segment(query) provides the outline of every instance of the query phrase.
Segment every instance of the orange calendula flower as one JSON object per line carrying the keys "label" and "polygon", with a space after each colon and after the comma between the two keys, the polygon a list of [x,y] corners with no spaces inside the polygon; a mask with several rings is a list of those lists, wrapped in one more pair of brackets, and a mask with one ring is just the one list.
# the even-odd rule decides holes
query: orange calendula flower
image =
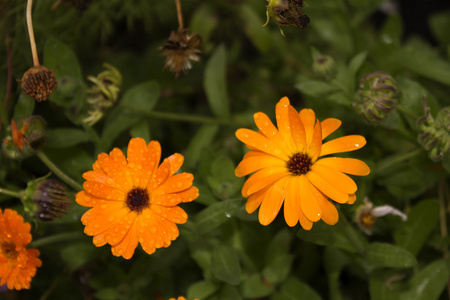
{"label": "orange calendula flower", "polygon": [[30,233],[31,225],[23,221],[23,217],[14,210],[6,209],[3,213],[0,208],[0,286],[6,284],[10,290],[14,289],[18,290],[30,288],[30,283],[36,272],[36,268],[41,266],[41,261],[38,257],[40,252],[36,249],[26,249],[26,246],[31,242],[32,237]]}
{"label": "orange calendula flower", "polygon": [[199,194],[198,189],[192,185],[194,177],[189,173],[183,173],[175,174],[180,168],[184,160],[183,156],[179,154],[174,154],[167,158],[159,165],[161,150],[160,144],[156,141],[152,141],[148,144],[141,138],[132,138],[128,144],[127,159],[121,150],[114,148],[109,155],[105,153],[98,154],[98,159],[93,165],[93,171],[89,171],[83,174],[85,181],[83,185],[84,191],[79,192],[76,196],[76,201],[80,206],[93,207],[82,216],[81,220],[85,227],[84,232],[90,236],[94,236],[93,243],[98,247],[110,243],[113,255],[123,257],[127,260],[131,258],[139,242],[146,253],[151,254],[155,252],[156,248],[167,247],[180,235],[176,224],[184,224],[188,217],[185,211],[176,205],[182,202],[190,202],[197,198]]}
{"label": "orange calendula flower", "polygon": [[[182,296],[177,297],[179,298],[169,298],[169,300],[186,300],[186,298]],[[198,299],[193,299],[196,300],[200,300]]]}
{"label": "orange calendula flower", "polygon": [[365,163],[357,159],[333,157],[321,158],[330,154],[345,152],[359,149],[366,144],[365,137],[358,135],[345,136],[323,143],[324,139],[340,127],[341,121],[333,118],[329,118],[321,122],[316,119],[314,111],[310,109],[303,109],[299,113],[290,105],[288,97],[283,97],[276,106],[277,130],[266,114],[259,112],[254,115],[254,120],[260,132],[256,132],[248,129],[239,129],[236,133],[237,138],[244,143],[251,149],[244,157],[235,170],[236,176],[241,177],[255,172],[245,183],[242,189],[242,195],[248,198],[246,209],[248,213],[252,213],[259,207],[259,222],[263,225],[268,225],[274,220],[284,201],[284,214],[286,223],[293,228],[299,221],[303,228],[308,230],[312,228],[313,223],[321,219],[326,223],[333,226],[338,220],[338,212],[334,205],[330,202],[329,198],[339,203],[353,204],[356,199],[355,193],[357,189],[355,182],[346,174],[363,176],[369,174],[370,170]]}

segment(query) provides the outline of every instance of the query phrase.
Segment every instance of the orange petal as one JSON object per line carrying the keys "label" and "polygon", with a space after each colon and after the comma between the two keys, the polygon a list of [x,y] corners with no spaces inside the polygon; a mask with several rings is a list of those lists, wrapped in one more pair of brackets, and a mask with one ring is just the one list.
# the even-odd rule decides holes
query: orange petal
{"label": "orange petal", "polygon": [[295,152],[295,146],[294,142],[292,138],[291,130],[289,120],[289,109],[290,105],[288,97],[284,97],[276,104],[276,117],[278,129],[286,144],[287,149],[291,154]]}
{"label": "orange petal", "polygon": [[121,186],[121,190],[125,192],[129,190],[133,187],[133,183],[130,171],[128,168],[126,163],[124,164],[122,159],[123,153],[118,149],[116,148],[111,152],[112,156],[102,153],[98,155],[98,161],[101,167],[106,174],[117,184]]}
{"label": "orange petal", "polygon": [[125,238],[132,226],[134,226],[134,223],[137,217],[137,214],[133,212],[130,212],[122,218],[118,219],[117,223],[104,232],[105,238],[108,244],[112,245],[113,246],[117,246],[120,242],[121,244],[124,238]]}
{"label": "orange petal", "polygon": [[158,161],[156,161],[157,157],[155,152],[149,152],[145,140],[141,138],[132,138],[129,143],[127,152],[128,164],[131,174],[133,182],[133,187],[146,188],[148,184],[149,179],[151,178],[156,165],[157,165]]}
{"label": "orange petal", "polygon": [[123,189],[122,185],[115,182],[112,178],[102,171],[103,172],[93,171],[89,171],[82,174],[83,178],[87,181],[94,181],[123,191],[124,192],[128,191],[126,190],[121,190]]}
{"label": "orange petal", "polygon": [[176,153],[167,158],[170,164],[170,171],[169,176],[171,176],[177,172],[181,167],[184,161],[184,159],[183,155]]}
{"label": "orange petal", "polygon": [[98,198],[92,196],[88,194],[87,194],[84,190],[77,193],[76,196],[75,200],[79,205],[87,207],[92,207],[96,205]]}
{"label": "orange petal", "polygon": [[300,208],[299,212],[299,216],[298,214],[299,221],[303,229],[308,230],[310,230],[312,228],[313,222],[308,219],[304,214]]}
{"label": "orange petal", "polygon": [[280,146],[275,144],[263,135],[251,130],[247,129],[238,129],[236,132],[236,136],[239,140],[253,148],[266,153],[280,158],[284,160],[288,160],[288,156],[281,150]]}
{"label": "orange petal", "polygon": [[148,184],[147,189],[151,194],[157,187],[158,187],[163,183],[164,183],[169,176],[170,172],[170,163],[168,159],[166,158],[154,173]]}
{"label": "orange petal", "polygon": [[311,184],[307,178],[303,175],[301,176],[297,176],[299,193],[300,193],[300,203],[301,209],[303,213],[307,219],[313,222],[320,220],[321,216],[321,210],[317,200],[316,195],[312,191]]}
{"label": "orange petal", "polygon": [[322,215],[321,217],[324,222],[329,225],[335,225],[338,221],[339,217],[338,212],[335,206],[319,191],[313,186],[312,185],[313,191],[316,194],[319,205],[322,211]]}
{"label": "orange petal", "polygon": [[249,174],[264,168],[273,167],[286,167],[286,162],[278,158],[264,153],[259,151],[252,151],[248,153],[254,153],[257,155],[243,157],[244,158],[235,169],[235,174],[238,178]]}
{"label": "orange petal", "polygon": [[348,136],[344,136],[327,142],[323,144],[320,156],[328,155],[329,154],[345,152],[352,151],[362,148],[366,143],[365,137],[358,135],[350,135]]}
{"label": "orange petal", "polygon": [[332,168],[338,171],[348,174],[362,176],[367,176],[370,172],[370,168],[362,161],[358,159],[349,158],[331,157],[321,159],[314,164],[319,165],[324,165]]}
{"label": "orange petal", "polygon": [[138,244],[138,238],[137,229],[138,231],[136,224],[134,224],[120,243],[114,246],[112,246],[111,250],[113,255],[118,257],[121,256],[126,259],[130,259],[133,255]]}
{"label": "orange petal", "polygon": [[325,165],[318,165],[314,164],[311,168],[311,172],[315,172],[332,186],[336,189],[344,193],[348,194],[352,194],[356,192],[357,186],[355,182],[348,176],[343,173],[336,170]]}
{"label": "orange petal", "polygon": [[93,181],[87,181],[83,183],[83,187],[85,191],[93,196],[103,199],[111,201],[121,201],[121,202],[125,201],[127,194],[122,191],[100,183]]}
{"label": "orange petal", "polygon": [[265,195],[260,207],[258,217],[260,223],[265,226],[269,224],[274,220],[278,213],[280,209],[283,202],[284,196],[284,191],[287,181],[287,176],[271,185],[265,194]]}
{"label": "orange petal", "polygon": [[181,208],[178,206],[167,207],[158,205],[151,205],[150,209],[155,213],[167,220],[173,223],[179,224],[183,224],[187,221],[188,217],[187,213]]}
{"label": "orange petal", "polygon": [[292,176],[288,177],[288,181],[286,184],[285,193],[284,210],[284,214],[285,220],[288,226],[293,227],[299,222],[300,200],[299,189],[296,185],[298,181],[293,179],[296,178]]}
{"label": "orange petal", "polygon": [[101,209],[100,206],[95,207],[89,210],[82,216],[81,220],[85,227],[84,231],[86,235],[93,236],[101,234],[106,232],[110,228],[117,225],[126,215],[130,213],[128,209],[124,208],[123,205],[118,204],[114,204],[105,209]]}
{"label": "orange petal", "polygon": [[139,241],[143,248],[148,254],[152,254],[155,250],[155,248],[160,248],[165,246],[170,245],[170,241],[174,240],[178,237],[179,233],[177,226],[173,223],[163,218],[151,210],[149,208],[148,210],[144,210],[138,220],[138,227]]}
{"label": "orange petal", "polygon": [[197,188],[193,186],[186,190],[176,193],[171,193],[158,195],[154,195],[152,194],[151,200],[151,204],[161,205],[166,206],[174,206],[180,203],[185,202],[190,202],[194,200],[199,196],[199,192]]}
{"label": "orange petal", "polygon": [[340,191],[336,189],[321,177],[315,172],[309,172],[305,175],[311,183],[320,191],[326,195],[326,196],[339,203],[345,203],[347,202],[349,198],[348,194],[340,192]]}
{"label": "orange petal", "polygon": [[272,184],[276,181],[282,178],[290,175],[290,173],[286,171],[286,168],[274,167],[266,168],[258,171],[251,176],[249,178],[244,184],[242,191],[242,196],[247,197],[263,188]]}
{"label": "orange petal", "polygon": [[260,205],[262,202],[267,191],[269,187],[269,186],[266,187],[250,195],[248,199],[245,207],[247,212],[250,214],[254,212]]}
{"label": "orange petal", "polygon": [[328,118],[323,121],[322,122],[322,139],[324,139],[334,132],[335,131],[340,127],[342,123],[340,120],[333,118]]}
{"label": "orange petal", "polygon": [[307,145],[309,145],[311,141],[314,130],[314,125],[316,120],[314,111],[311,109],[302,109],[299,113],[300,118],[305,128],[306,140]]}
{"label": "orange petal", "polygon": [[181,173],[170,177],[156,189],[152,192],[152,195],[159,195],[164,194],[175,193],[183,191],[189,189],[192,185],[194,178],[194,176],[190,173]]}
{"label": "orange petal", "polygon": [[306,148],[306,135],[304,126],[297,111],[291,106],[289,106],[289,121],[291,130],[292,138],[296,147],[296,152],[304,153]]}
{"label": "orange petal", "polygon": [[349,194],[349,199],[347,203],[348,204],[354,204],[354,203],[356,200],[356,195],[354,194]]}
{"label": "orange petal", "polygon": [[317,126],[315,126],[308,152],[311,159],[313,163],[316,161],[320,154],[322,145],[322,138],[321,134],[322,134],[321,124],[318,119],[316,125]]}
{"label": "orange petal", "polygon": [[254,114],[254,119],[255,123],[261,132],[266,138],[270,140],[276,145],[288,156],[289,156],[289,148],[288,150],[285,142],[282,136],[266,114],[259,112]]}

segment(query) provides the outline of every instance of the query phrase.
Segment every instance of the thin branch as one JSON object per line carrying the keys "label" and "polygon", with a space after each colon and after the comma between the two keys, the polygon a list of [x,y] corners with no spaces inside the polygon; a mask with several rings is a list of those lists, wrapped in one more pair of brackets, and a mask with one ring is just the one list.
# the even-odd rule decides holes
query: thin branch
{"label": "thin branch", "polygon": [[32,6],[33,0],[28,0],[26,13],[27,25],[29,36],[34,66],[36,67],[40,65],[37,53],[36,45],[35,40],[33,27],[32,20]]}
{"label": "thin branch", "polygon": [[177,11],[178,21],[179,25],[179,29],[183,29],[184,27],[182,13],[181,5],[180,0],[175,0]]}

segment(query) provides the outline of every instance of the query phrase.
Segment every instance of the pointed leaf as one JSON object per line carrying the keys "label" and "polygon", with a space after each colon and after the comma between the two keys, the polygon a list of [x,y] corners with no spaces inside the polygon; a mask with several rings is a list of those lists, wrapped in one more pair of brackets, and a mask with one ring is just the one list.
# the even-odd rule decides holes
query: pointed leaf
{"label": "pointed leaf", "polygon": [[366,254],[366,258],[373,267],[378,268],[384,267],[397,268],[406,268],[414,266],[417,262],[414,256],[408,251],[396,246],[390,244],[382,243],[373,243],[369,245],[368,250]]}
{"label": "pointed leaf", "polygon": [[235,251],[231,246],[222,244],[214,248],[212,253],[211,264],[212,270],[217,279],[224,281],[233,285],[239,284],[240,280],[240,267],[237,255]]}

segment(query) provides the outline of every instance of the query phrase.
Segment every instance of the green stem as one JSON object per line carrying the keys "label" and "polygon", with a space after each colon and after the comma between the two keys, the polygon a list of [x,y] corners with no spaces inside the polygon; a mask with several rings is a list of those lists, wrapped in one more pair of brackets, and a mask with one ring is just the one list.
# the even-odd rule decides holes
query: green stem
{"label": "green stem", "polygon": [[0,187],[0,194],[9,195],[9,196],[21,199],[22,195],[20,192],[17,192],[5,189]]}
{"label": "green stem", "polygon": [[35,248],[42,247],[42,246],[55,243],[69,240],[73,240],[78,239],[84,236],[80,231],[76,231],[76,232],[63,233],[50,236],[39,239],[31,242],[29,245],[30,248]]}
{"label": "green stem", "polygon": [[400,154],[393,157],[385,160],[380,163],[378,169],[377,167],[376,173],[381,173],[390,167],[404,161],[413,157],[422,152],[423,149],[419,148],[415,150],[410,152]]}
{"label": "green stem", "polygon": [[[331,83],[338,88],[345,94],[350,98],[348,99],[354,99],[355,95],[351,94],[344,85],[335,79],[331,80]],[[347,104],[351,105],[352,103],[351,101]]]}
{"label": "green stem", "polygon": [[77,191],[79,191],[83,190],[83,187],[77,182],[71,178],[67,175],[54,164],[41,150],[36,150],[36,154],[47,167],[57,176],[63,181],[69,185],[74,189]]}
{"label": "green stem", "polygon": [[190,115],[182,114],[177,114],[164,112],[154,111],[142,111],[130,106],[124,105],[119,105],[122,107],[133,112],[138,113],[144,115],[148,117],[164,119],[180,121],[184,121],[196,123],[204,123],[217,125],[238,126],[240,125],[235,122],[226,120],[220,120],[212,118],[207,117]]}
{"label": "green stem", "polygon": [[397,110],[398,110],[405,114],[406,115],[407,115],[416,120],[420,117],[416,115],[415,114],[405,107],[399,104],[396,106]]}

